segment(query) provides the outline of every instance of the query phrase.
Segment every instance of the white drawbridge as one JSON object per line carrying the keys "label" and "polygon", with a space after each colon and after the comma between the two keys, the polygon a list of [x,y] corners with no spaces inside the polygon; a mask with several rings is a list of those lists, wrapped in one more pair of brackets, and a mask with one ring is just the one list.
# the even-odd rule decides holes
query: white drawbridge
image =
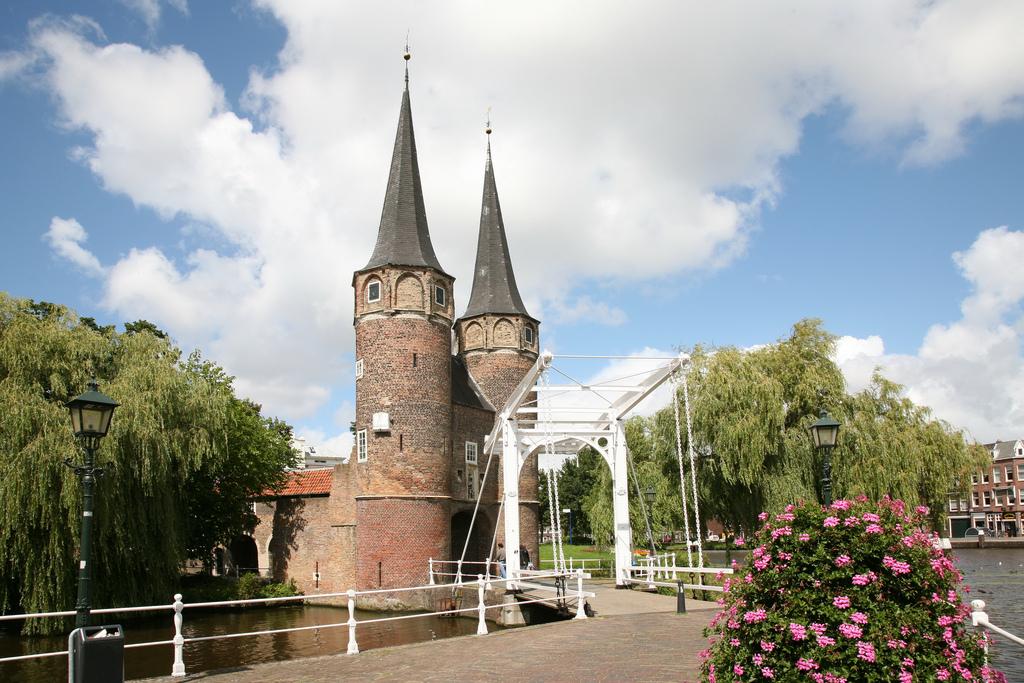
{"label": "white drawbridge", "polygon": [[[535,454],[574,455],[588,445],[603,456],[612,474],[615,562],[615,580],[617,585],[627,585],[632,580],[632,535],[629,512],[628,452],[625,430],[625,419],[632,410],[667,380],[683,373],[689,366],[689,356],[685,354],[669,358],[642,359],[657,362],[657,366],[616,380],[586,385],[554,367],[555,356],[545,350],[524,378],[501,411],[485,444],[484,452],[491,455],[499,448],[502,455],[504,494],[502,502],[507,565],[510,579],[521,577],[520,562],[519,475],[527,458]],[[553,371],[568,380],[567,384],[550,385],[548,375]],[[681,480],[685,505],[687,483],[682,478],[681,443],[679,447]],[[557,356],[565,359],[596,358],[616,359],[608,356]],[[560,536],[560,522],[552,531]],[[620,360],[637,360],[634,356]],[[696,534],[699,545],[699,527]]]}

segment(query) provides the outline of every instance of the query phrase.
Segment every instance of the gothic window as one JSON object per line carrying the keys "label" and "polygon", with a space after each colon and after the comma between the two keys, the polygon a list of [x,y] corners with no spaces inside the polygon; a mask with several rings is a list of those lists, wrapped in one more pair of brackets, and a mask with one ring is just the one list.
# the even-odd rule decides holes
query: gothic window
{"label": "gothic window", "polygon": [[367,295],[367,303],[375,303],[381,301],[381,281],[374,279],[369,282],[366,289]]}
{"label": "gothic window", "polygon": [[532,346],[534,343],[534,332],[532,326],[526,325],[524,328],[524,337],[525,341],[528,346]]}
{"label": "gothic window", "polygon": [[446,305],[446,291],[444,287],[440,286],[434,286],[434,300],[436,305],[443,307]]}
{"label": "gothic window", "polygon": [[397,281],[396,288],[396,308],[411,310],[423,310],[424,306],[424,293],[423,286],[418,278],[410,274],[405,274]]}
{"label": "gothic window", "polygon": [[356,439],[357,443],[357,462],[365,462],[368,460],[367,437],[367,429],[358,430]]}
{"label": "gothic window", "polygon": [[500,347],[514,347],[517,345],[515,337],[515,330],[512,322],[507,319],[501,319],[495,324],[493,333],[494,345]]}

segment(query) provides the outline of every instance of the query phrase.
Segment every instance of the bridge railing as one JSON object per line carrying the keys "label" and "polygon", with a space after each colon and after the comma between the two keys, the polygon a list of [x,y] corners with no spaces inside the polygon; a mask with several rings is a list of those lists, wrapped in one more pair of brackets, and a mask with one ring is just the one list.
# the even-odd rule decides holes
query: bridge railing
{"label": "bridge railing", "polygon": [[[723,575],[734,574],[733,569],[717,567],[667,566],[657,564],[652,562],[632,566],[628,568],[630,576],[625,580],[630,583],[643,584],[650,588],[659,587],[666,587],[677,588],[680,584],[680,575],[688,575],[691,583],[681,583],[682,588],[686,589],[719,592],[723,592],[723,587],[715,584],[704,583],[703,578],[706,574]],[[697,583],[692,583],[695,576]],[[672,579],[663,581],[661,578]]]}
{"label": "bridge railing", "polygon": [[[971,602],[972,610],[972,624],[975,628],[984,629],[1000,635],[1014,643],[1024,646],[1024,639],[1017,636],[991,623],[985,610],[986,604],[983,600],[974,600]],[[986,641],[985,648],[986,660],[988,652],[988,645]]]}
{"label": "bridge railing", "polygon": [[[477,574],[476,580],[464,582],[460,585],[441,584],[396,588],[388,588],[272,598],[184,603],[182,594],[176,594],[172,604],[110,608],[91,610],[91,614],[115,614],[171,611],[174,634],[173,639],[126,644],[125,649],[172,645],[174,654],[171,672],[172,677],[185,677],[184,644],[209,641],[333,628],[348,627],[347,654],[357,654],[359,650],[356,635],[357,625],[438,616],[451,616],[476,613],[478,622],[477,635],[487,635],[486,611],[505,607],[504,603],[487,605],[485,593],[493,584],[516,585],[516,579],[487,578],[482,574]],[[189,608],[203,608],[248,605],[264,605],[289,602],[303,602],[347,597],[348,620],[333,623],[295,627],[188,637],[183,636],[184,609]],[[355,597],[384,594],[432,590],[470,589],[475,584],[477,592],[477,605],[472,607],[444,609],[412,614],[356,620]],[[530,579],[560,578],[575,579],[575,591],[565,597],[574,597],[577,603],[575,619],[587,619],[584,607],[585,599],[594,595],[583,590],[584,572],[578,570],[572,574],[555,572],[545,573],[531,572]],[[75,611],[53,612],[4,615],[0,616],[0,622],[75,616]],[[0,658],[0,664],[33,659],[67,656],[68,650],[55,651]],[[517,605],[540,603],[557,605],[559,597],[516,600]]]}
{"label": "bridge railing", "polygon": [[[605,563],[605,560],[601,558],[577,558],[569,557],[565,559],[566,569],[570,572],[574,572],[577,568],[593,574],[600,573],[606,573],[611,571],[611,566]],[[556,567],[560,564],[553,559],[541,559],[540,562],[542,567],[550,565]]]}

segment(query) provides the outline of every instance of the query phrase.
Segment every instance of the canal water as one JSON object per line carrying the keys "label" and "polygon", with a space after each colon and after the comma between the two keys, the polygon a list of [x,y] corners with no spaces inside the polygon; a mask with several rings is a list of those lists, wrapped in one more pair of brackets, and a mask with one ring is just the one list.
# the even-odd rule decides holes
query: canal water
{"label": "canal water", "polygon": [[[347,649],[347,626],[299,632],[209,641],[185,645],[186,670],[190,673],[277,660],[344,653]],[[969,599],[984,599],[991,622],[1017,635],[1024,634],[1024,549],[960,549],[952,551],[970,589]],[[347,609],[311,605],[225,612],[203,612],[185,611],[184,632],[185,638],[221,634],[336,623],[347,621]],[[475,619],[425,617],[380,623],[361,623],[356,632],[361,650],[476,633]],[[66,657],[0,665],[0,681],[7,683],[49,683],[66,677]],[[169,675],[173,658],[171,646],[126,650],[126,677],[139,678]],[[1009,683],[1024,683],[1024,648],[994,635],[990,655],[991,664],[1006,674]],[[20,638],[8,632],[0,632],[0,656],[66,649],[66,637]],[[173,635],[170,613],[157,620],[127,624],[128,643],[170,639]],[[713,551],[706,553],[709,564],[725,566],[725,552]],[[358,621],[393,615],[359,611]]]}
{"label": "canal water", "polygon": [[[216,640],[184,645],[184,661],[188,673],[294,658],[339,654],[347,651],[348,627],[342,626],[307,631]],[[222,634],[330,624],[348,621],[347,608],[308,605],[219,612],[184,611],[183,635],[187,638]],[[357,628],[357,641],[361,651],[377,648],[476,633],[476,619],[424,617],[379,623],[360,623]],[[0,664],[0,680],[4,683],[50,683],[67,679],[67,657],[55,658]],[[170,676],[174,650],[169,645],[126,650],[126,679]],[[0,632],[0,657],[67,649],[67,637],[20,638],[8,632]],[[172,613],[168,612],[162,619],[125,624],[127,643],[167,640],[173,637]],[[383,614],[356,610],[356,621],[398,615],[394,613]],[[489,622],[488,630],[500,628]]]}

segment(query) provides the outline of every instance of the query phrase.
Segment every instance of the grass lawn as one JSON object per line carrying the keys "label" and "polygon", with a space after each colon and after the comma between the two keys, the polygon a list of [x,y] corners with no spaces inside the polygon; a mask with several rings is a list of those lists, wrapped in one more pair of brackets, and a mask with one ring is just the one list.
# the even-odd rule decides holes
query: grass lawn
{"label": "grass lawn", "polygon": [[[605,566],[612,564],[614,555],[611,550],[600,550],[593,546],[575,545],[563,544],[563,554],[567,560],[571,557],[575,559],[602,559]],[[542,560],[553,560],[552,545],[549,543],[540,546],[540,556]]]}

